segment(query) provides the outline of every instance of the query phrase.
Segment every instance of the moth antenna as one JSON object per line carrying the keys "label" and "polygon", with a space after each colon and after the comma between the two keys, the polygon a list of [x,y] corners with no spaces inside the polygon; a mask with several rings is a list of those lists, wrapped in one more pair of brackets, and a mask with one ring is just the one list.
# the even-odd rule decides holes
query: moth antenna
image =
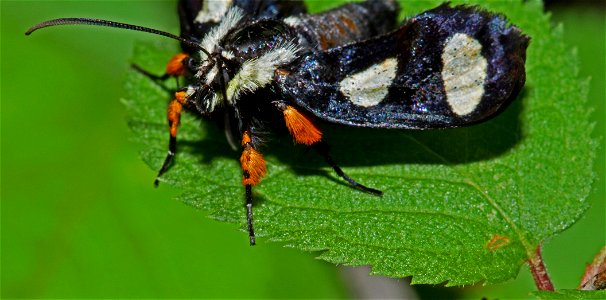
{"label": "moth antenna", "polygon": [[159,35],[180,41],[181,42],[197,49],[205,53],[208,57],[212,59],[210,53],[195,42],[167,32],[142,26],[106,20],[101,19],[81,18],[60,18],[46,21],[33,26],[26,31],[25,35],[29,35],[35,31],[43,28],[60,25],[87,25],[111,27],[144,32]]}

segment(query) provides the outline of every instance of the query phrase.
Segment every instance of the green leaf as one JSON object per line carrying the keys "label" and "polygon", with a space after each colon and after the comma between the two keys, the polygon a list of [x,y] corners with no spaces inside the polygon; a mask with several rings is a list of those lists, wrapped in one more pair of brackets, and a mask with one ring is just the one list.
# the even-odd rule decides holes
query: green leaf
{"label": "green leaf", "polygon": [[[338,264],[371,265],[373,274],[395,277],[413,276],[413,283],[464,285],[478,282],[495,283],[514,278],[523,263],[533,256],[538,245],[575,223],[587,208],[586,199],[594,177],[591,169],[597,144],[589,137],[593,127],[588,120],[589,110],[586,106],[587,82],[577,80],[576,54],[563,44],[561,28],[552,29],[539,1],[497,2],[481,5],[504,14],[532,38],[528,53],[526,86],[518,100],[497,118],[470,128],[416,132],[363,130],[324,124],[325,138],[332,146],[332,155],[348,174],[360,182],[385,191],[384,197],[368,195],[351,188],[332,172],[317,155],[293,144],[289,137],[276,137],[262,150],[268,161],[268,175],[254,191],[256,235],[302,250],[319,252],[319,258]],[[183,189],[182,201],[205,212],[217,220],[238,223],[245,229],[244,189],[240,185],[239,153],[233,152],[226,142],[221,129],[214,124],[186,114],[181,122],[177,159],[162,181]],[[165,156],[168,140],[165,106],[171,95],[164,87],[132,71],[128,77],[126,104],[135,141],[141,145],[143,160],[154,169],[159,169]],[[140,44],[135,51],[135,62],[160,75],[171,54],[178,52],[178,44]],[[405,15],[413,15],[438,5],[440,1],[407,1],[402,4]],[[326,6],[325,2],[317,1],[312,4]],[[242,243],[248,243],[243,233]],[[166,84],[174,88],[172,80]]]}
{"label": "green leaf", "polygon": [[569,290],[559,290],[557,291],[536,291],[531,293],[539,299],[606,299],[606,291],[591,291]]}

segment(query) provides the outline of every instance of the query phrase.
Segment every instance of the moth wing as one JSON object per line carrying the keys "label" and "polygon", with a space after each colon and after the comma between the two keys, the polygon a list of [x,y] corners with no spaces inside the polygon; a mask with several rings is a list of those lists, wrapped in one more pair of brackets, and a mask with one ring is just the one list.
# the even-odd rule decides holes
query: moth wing
{"label": "moth wing", "polygon": [[346,4],[321,13],[296,15],[284,20],[288,24],[295,28],[304,39],[308,43],[315,49],[324,50],[367,39],[377,35],[386,33],[391,31],[397,27],[397,17],[399,9],[398,3],[393,0],[373,0],[375,1],[355,2]]}
{"label": "moth wing", "polygon": [[529,40],[517,27],[508,25],[504,17],[472,7],[442,5],[408,20],[397,30],[375,38],[327,50],[307,53],[296,62],[276,73],[277,88],[284,99],[292,101],[321,119],[336,123],[365,127],[418,129],[457,127],[479,122],[493,116],[517,96],[525,82],[525,54]]}
{"label": "moth wing", "polygon": [[179,0],[177,7],[179,17],[180,27],[180,35],[185,38],[197,37],[199,38],[198,32],[200,29],[194,23],[197,16],[203,9],[203,1],[199,0]]}

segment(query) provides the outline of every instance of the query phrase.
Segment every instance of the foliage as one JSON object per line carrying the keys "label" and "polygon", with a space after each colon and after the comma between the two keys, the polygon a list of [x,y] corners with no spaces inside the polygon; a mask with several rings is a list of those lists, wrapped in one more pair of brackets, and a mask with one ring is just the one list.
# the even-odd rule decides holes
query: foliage
{"label": "foliage", "polygon": [[[413,283],[446,283],[452,285],[501,282],[515,277],[521,265],[533,256],[538,245],[575,223],[587,208],[586,198],[594,176],[591,169],[596,145],[590,137],[592,126],[589,122],[586,101],[587,83],[577,80],[576,55],[563,45],[561,29],[552,30],[539,2],[486,3],[481,6],[504,14],[532,38],[527,61],[527,84],[518,100],[496,119],[473,127],[441,131],[413,132],[409,131],[387,132],[353,129],[323,124],[333,155],[349,175],[361,182],[385,191],[383,198],[367,195],[352,189],[335,176],[313,153],[292,144],[287,137],[276,137],[263,150],[268,160],[269,175],[255,190],[255,225],[259,236],[307,251],[321,251],[319,257],[330,262],[351,265],[372,265],[374,274],[396,277],[413,276]],[[185,116],[180,129],[177,160],[162,180],[184,190],[181,200],[208,213],[213,218],[246,226],[238,154],[230,150],[219,127],[191,116]],[[129,76],[126,103],[135,140],[141,145],[143,159],[154,169],[159,169],[166,152],[168,138],[164,103],[170,96],[169,89],[133,71]],[[136,48],[135,62],[159,74],[163,72],[162,63],[178,50],[178,45],[142,44]],[[438,1],[407,2],[402,5],[406,15],[413,15],[436,5]]]}

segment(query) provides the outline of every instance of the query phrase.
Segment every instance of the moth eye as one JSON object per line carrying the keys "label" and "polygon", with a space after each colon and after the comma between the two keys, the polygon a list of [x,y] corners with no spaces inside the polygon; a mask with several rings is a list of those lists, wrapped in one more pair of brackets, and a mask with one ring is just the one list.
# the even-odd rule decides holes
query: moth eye
{"label": "moth eye", "polygon": [[183,62],[183,63],[187,68],[189,70],[197,70],[195,69],[199,66],[200,62],[195,59],[188,57]]}

